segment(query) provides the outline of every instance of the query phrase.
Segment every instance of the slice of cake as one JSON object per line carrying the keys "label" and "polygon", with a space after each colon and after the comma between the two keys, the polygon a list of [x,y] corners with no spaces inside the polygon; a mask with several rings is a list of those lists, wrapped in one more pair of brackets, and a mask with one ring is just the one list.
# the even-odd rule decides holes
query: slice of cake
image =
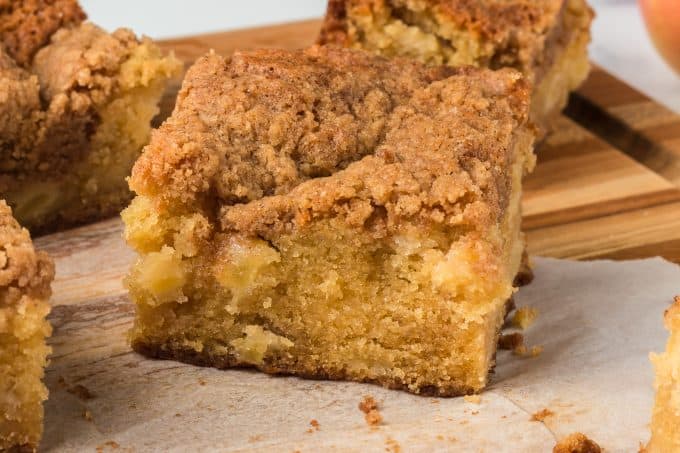
{"label": "slice of cake", "polygon": [[43,412],[42,403],[47,397],[48,392],[42,381],[50,350],[44,339],[51,334],[51,328],[45,317],[51,309],[47,301],[50,295],[50,284],[54,275],[53,263],[46,254],[34,250],[28,231],[21,228],[13,217],[10,209],[4,201],[0,200],[0,451],[19,449],[35,450],[42,435]]}
{"label": "slice of cake", "polygon": [[126,281],[137,310],[131,337],[134,349],[146,355],[224,368],[246,365],[271,373],[373,382],[418,393],[452,396],[482,390],[494,359],[498,334],[525,246],[520,231],[521,176],[533,165],[533,130],[527,126],[528,91],[517,70],[497,71],[424,66],[407,60],[391,61],[365,52],[338,48],[315,47],[297,52],[266,50],[237,53],[229,60],[210,53],[189,70],[172,116],[157,130],[133,170],[129,185],[138,195],[123,214],[127,241],[141,256]]}
{"label": "slice of cake", "polygon": [[181,64],[173,57],[165,57],[149,39],[138,40],[129,30],[119,30],[110,35],[91,23],[79,23],[83,14],[73,1],[24,0],[7,2],[0,1],[0,167],[0,195],[13,207],[16,218],[34,233],[58,229],[115,214],[127,204],[131,196],[125,180],[142,148],[148,142],[152,119],[158,112],[157,105],[169,79],[181,70]]}
{"label": "slice of cake", "polygon": [[367,0],[329,0],[327,15],[319,40],[323,44],[333,44],[369,50],[387,56],[406,56],[429,64],[468,65],[491,68],[512,67],[522,71],[530,82],[534,84],[531,109],[531,119],[543,133],[547,132],[566,103],[569,92],[579,86],[589,72],[587,48],[590,38],[589,28],[593,15],[585,0]]}
{"label": "slice of cake", "polygon": [[680,322],[680,297],[676,297],[673,305],[665,312],[665,324],[670,333],[665,353],[659,354],[652,354],[651,358],[656,370],[656,397],[651,426],[651,439],[645,450],[649,453],[663,453],[680,451]]}

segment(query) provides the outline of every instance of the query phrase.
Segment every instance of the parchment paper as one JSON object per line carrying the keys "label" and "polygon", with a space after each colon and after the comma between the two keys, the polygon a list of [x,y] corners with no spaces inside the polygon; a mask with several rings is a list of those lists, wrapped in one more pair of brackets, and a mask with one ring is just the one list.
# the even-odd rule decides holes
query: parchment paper
{"label": "parchment paper", "polygon": [[[252,371],[220,371],[168,361],[149,360],[130,352],[125,339],[134,311],[122,289],[118,296],[98,296],[74,305],[56,307],[53,313],[55,354],[46,378],[52,394],[46,405],[46,431],[42,449],[49,451],[226,451],[486,451],[551,451],[556,439],[575,431],[583,432],[611,452],[637,451],[639,442],[646,442],[653,397],[653,373],[647,354],[663,349],[666,337],[662,322],[663,311],[680,291],[680,267],[660,259],[620,262],[573,262],[550,259],[535,259],[536,280],[516,296],[517,306],[531,305],[540,311],[538,319],[526,332],[527,345],[542,345],[545,351],[536,358],[521,358],[501,350],[493,380],[478,405],[460,398],[421,397],[372,385],[272,377]],[[364,394],[378,399],[383,422],[378,428],[369,428],[357,406]],[[545,408],[554,413],[542,422],[530,420],[532,415]],[[318,430],[309,424],[312,419],[318,421]]]}

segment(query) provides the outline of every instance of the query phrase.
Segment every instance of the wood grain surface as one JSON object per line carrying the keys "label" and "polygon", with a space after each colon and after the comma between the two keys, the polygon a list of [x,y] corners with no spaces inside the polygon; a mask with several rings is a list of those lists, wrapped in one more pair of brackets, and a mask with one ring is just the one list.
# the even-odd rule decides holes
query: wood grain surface
{"label": "wood grain surface", "polygon": [[[540,146],[536,171],[525,181],[524,224],[531,254],[562,258],[591,259],[599,258],[628,259],[660,255],[680,263],[680,118],[596,67],[587,83],[574,95],[557,132]],[[193,368],[173,363],[144,360],[130,351],[125,337],[135,311],[122,285],[122,279],[135,257],[122,241],[122,223],[118,218],[36,239],[37,245],[56,258],[57,271],[50,319],[56,329],[51,341],[54,351],[46,380],[52,394],[46,406],[45,448],[76,451],[79,446],[71,444],[65,433],[76,431],[89,438],[106,438],[106,427],[97,424],[97,415],[115,410],[108,399],[97,399],[96,392],[105,392],[108,386],[129,390],[130,395],[114,404],[132,404],[139,399],[132,381],[142,378],[148,383],[181,368],[181,380],[196,383]],[[254,47],[298,48],[313,43],[320,21],[313,21],[178,39],[161,43],[166,50],[172,50],[188,64],[212,48],[222,54]],[[116,420],[118,430],[136,425],[134,418]],[[94,388],[92,402],[77,387],[83,383]],[[118,449],[116,444],[98,445],[97,451]],[[172,96],[163,101],[166,113],[172,108]]]}

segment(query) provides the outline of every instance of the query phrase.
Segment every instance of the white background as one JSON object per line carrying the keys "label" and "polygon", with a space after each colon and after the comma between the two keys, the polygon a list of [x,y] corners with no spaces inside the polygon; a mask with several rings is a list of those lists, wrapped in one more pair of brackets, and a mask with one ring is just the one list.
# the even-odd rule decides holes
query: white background
{"label": "white background", "polygon": [[[311,18],[323,16],[327,0],[137,0],[80,0],[93,21],[110,30],[123,26],[155,38],[167,38]],[[655,51],[648,37],[636,4],[635,0],[590,0],[598,15],[593,27],[593,42],[591,46],[591,56],[594,61],[653,98],[680,113],[680,77],[673,73]]]}

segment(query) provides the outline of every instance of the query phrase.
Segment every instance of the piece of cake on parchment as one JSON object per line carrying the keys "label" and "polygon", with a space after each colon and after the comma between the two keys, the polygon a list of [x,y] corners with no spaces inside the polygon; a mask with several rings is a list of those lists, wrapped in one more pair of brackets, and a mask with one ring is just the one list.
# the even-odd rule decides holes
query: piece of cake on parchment
{"label": "piece of cake on parchment", "polygon": [[656,371],[655,387],[656,391],[656,398],[651,425],[651,439],[645,451],[649,453],[660,453],[680,451],[680,296],[675,298],[674,304],[667,310],[664,317],[665,325],[670,332],[670,336],[664,353],[650,355]]}
{"label": "piece of cake on parchment", "polygon": [[51,328],[45,317],[51,311],[47,301],[50,295],[50,284],[54,275],[54,265],[45,253],[35,251],[27,230],[20,227],[13,217],[10,209],[4,201],[0,200],[0,451],[18,449],[31,451],[36,449],[42,434],[43,412],[42,403],[47,397],[47,390],[42,381],[50,350],[44,339],[51,334]]}
{"label": "piece of cake on parchment", "polygon": [[582,83],[589,71],[587,48],[590,38],[590,24],[594,13],[584,0],[329,0],[327,14],[319,39],[320,44],[332,44],[365,49],[388,57],[401,56],[412,58],[429,64],[468,65],[492,68],[511,67],[522,71],[528,81],[534,85],[531,104],[531,120],[539,127],[541,136],[550,131],[561,110],[565,107],[569,93]]}
{"label": "piece of cake on parchment", "polygon": [[529,91],[519,72],[509,69],[498,71],[423,66],[411,61],[385,59],[365,52],[334,47],[314,47],[294,52],[267,50],[235,53],[230,59],[209,53],[189,70],[172,116],[157,130],[133,170],[130,186],[138,195],[123,214],[127,242],[141,255],[126,281],[137,310],[131,337],[134,349],[144,354],[222,368],[248,365],[270,373],[372,382],[421,394],[456,395],[481,391],[493,364],[499,332],[525,247],[520,228],[521,176],[533,166],[534,129],[527,125]]}
{"label": "piece of cake on parchment", "polygon": [[152,118],[158,113],[158,103],[169,79],[181,70],[181,63],[172,56],[163,56],[158,47],[148,39],[137,39],[131,31],[122,29],[110,34],[90,23],[83,23],[84,15],[74,0],[0,0],[0,197],[7,200],[21,224],[35,233],[55,230],[117,214],[131,198],[125,179],[142,148],[148,141]]}

